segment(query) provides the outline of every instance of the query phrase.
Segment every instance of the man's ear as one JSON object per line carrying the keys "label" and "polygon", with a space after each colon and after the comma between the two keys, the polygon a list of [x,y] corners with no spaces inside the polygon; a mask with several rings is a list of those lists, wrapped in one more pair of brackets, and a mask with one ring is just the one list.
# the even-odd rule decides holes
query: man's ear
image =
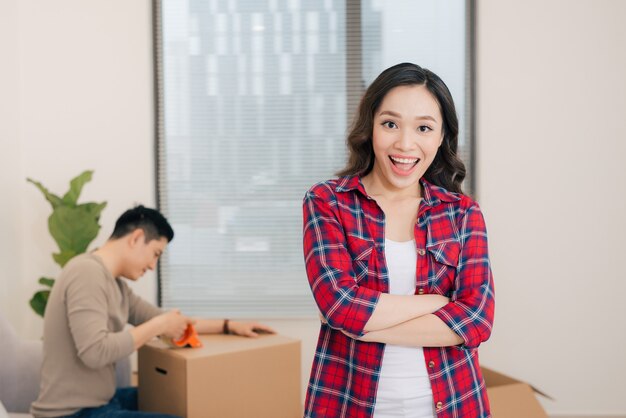
{"label": "man's ear", "polygon": [[131,248],[134,247],[138,244],[143,244],[145,241],[145,234],[142,228],[137,228],[129,234],[129,239],[128,241]]}

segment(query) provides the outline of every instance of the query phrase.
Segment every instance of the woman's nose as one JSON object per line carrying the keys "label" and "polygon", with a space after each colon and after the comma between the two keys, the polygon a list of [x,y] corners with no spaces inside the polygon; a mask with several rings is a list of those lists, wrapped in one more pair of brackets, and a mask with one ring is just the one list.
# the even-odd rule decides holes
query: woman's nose
{"label": "woman's nose", "polygon": [[398,149],[405,150],[410,150],[414,148],[416,144],[413,132],[408,131],[406,130],[402,130],[398,139],[397,144]]}

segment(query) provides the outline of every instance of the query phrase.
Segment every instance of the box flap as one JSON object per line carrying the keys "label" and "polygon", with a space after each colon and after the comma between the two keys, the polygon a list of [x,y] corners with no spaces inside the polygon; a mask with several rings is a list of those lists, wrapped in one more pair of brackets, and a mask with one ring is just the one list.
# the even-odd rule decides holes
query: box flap
{"label": "box flap", "polygon": [[[481,369],[486,385],[488,388],[501,386],[519,383],[527,383],[522,381],[493,370],[486,367],[481,367]],[[554,400],[553,398],[542,391],[536,388],[535,386],[528,384],[529,387],[535,392],[550,400]]]}
{"label": "box flap", "polygon": [[495,418],[548,418],[548,416],[535,396],[532,389],[528,384],[522,382],[492,387],[487,389],[492,415]]}
{"label": "box flap", "polygon": [[511,377],[495,371],[486,367],[481,367],[482,374],[486,384],[488,388],[491,387],[495,387],[509,384],[520,383],[520,381]]}

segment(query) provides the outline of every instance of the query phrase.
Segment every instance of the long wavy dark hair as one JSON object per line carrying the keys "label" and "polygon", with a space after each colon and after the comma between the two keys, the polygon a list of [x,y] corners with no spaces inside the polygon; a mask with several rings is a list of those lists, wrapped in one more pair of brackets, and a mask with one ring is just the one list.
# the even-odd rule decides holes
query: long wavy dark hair
{"label": "long wavy dark hair", "polygon": [[367,89],[360,103],[347,140],[349,155],[347,166],[336,174],[340,176],[353,175],[367,175],[373,168],[375,159],[372,142],[373,124],[374,116],[387,93],[395,87],[407,85],[424,85],[437,101],[443,118],[443,140],[432,163],[424,175],[425,179],[431,183],[453,192],[463,193],[461,186],[466,174],[465,165],[457,155],[458,139],[458,119],[453,99],[445,83],[434,73],[415,64],[409,63],[403,63],[391,67],[382,72]]}

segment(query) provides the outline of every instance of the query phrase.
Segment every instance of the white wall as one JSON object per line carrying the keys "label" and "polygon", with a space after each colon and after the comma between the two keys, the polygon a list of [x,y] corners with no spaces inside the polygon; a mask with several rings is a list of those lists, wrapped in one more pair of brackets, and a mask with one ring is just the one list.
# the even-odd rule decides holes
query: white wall
{"label": "white wall", "polygon": [[12,322],[16,323],[20,317],[20,313],[12,309],[12,300],[18,298],[21,293],[21,265],[19,261],[21,244],[20,213],[20,172],[19,111],[20,100],[18,87],[19,71],[17,1],[0,1],[0,80],[0,194],[2,201],[0,205],[0,265],[2,269],[0,273],[0,309]]}
{"label": "white wall", "polygon": [[[625,154],[626,75],[625,30],[618,20],[626,15],[626,3],[617,0],[543,1],[484,0],[478,4],[478,191],[487,220],[497,291],[496,327],[491,341],[481,348],[482,363],[533,383],[557,399],[544,405],[553,414],[626,414],[622,399],[626,389],[625,327],[617,320],[626,317],[626,305],[620,300],[626,289],[626,277],[620,262],[626,225],[625,170],[620,158]],[[45,227],[50,208],[36,189],[23,179],[28,176],[41,180],[54,192],[63,193],[70,178],[86,168],[95,169],[94,180],[85,187],[84,200],[108,200],[102,220],[103,229],[95,244],[103,242],[117,215],[136,202],[154,205],[153,107],[150,8],[149,0],[93,2],[58,0],[52,3],[29,0],[0,0],[0,173],[0,194],[7,203],[0,206],[0,266],[0,311],[8,316],[24,337],[39,338],[42,324],[26,304],[40,276],[59,272],[49,254],[56,249]],[[316,319],[305,321],[267,321],[283,333],[303,339],[303,385],[307,380],[318,328]],[[139,293],[154,301],[154,275],[141,279]]]}
{"label": "white wall", "polygon": [[626,305],[622,299],[626,291],[626,272],[623,265],[626,229],[626,170],[623,159],[626,154],[626,2],[617,0],[547,1],[486,0],[478,3],[477,107],[479,197],[487,219],[496,285],[496,323],[492,339],[481,351],[482,362],[533,383],[557,400],[543,403],[552,414],[625,414],[626,374]]}
{"label": "white wall", "polygon": [[[0,228],[3,235],[0,254],[2,265],[2,303],[0,307],[25,337],[37,338],[41,337],[42,323],[26,303],[38,286],[36,282],[41,275],[54,276],[60,271],[50,255],[57,248],[46,228],[51,208],[36,188],[24,181],[27,176],[39,180],[52,191],[62,195],[67,189],[71,178],[86,169],[95,169],[94,180],[85,186],[81,201],[109,201],[101,219],[102,231],[93,246],[103,243],[121,212],[136,203],[155,205],[154,170],[153,97],[151,23],[150,1],[111,1],[89,2],[74,0],[47,2],[27,0],[1,0],[0,4],[1,28],[0,105],[2,123],[0,157],[0,189],[9,205],[1,205]],[[149,275],[137,285],[149,299],[155,300],[155,276]]]}

